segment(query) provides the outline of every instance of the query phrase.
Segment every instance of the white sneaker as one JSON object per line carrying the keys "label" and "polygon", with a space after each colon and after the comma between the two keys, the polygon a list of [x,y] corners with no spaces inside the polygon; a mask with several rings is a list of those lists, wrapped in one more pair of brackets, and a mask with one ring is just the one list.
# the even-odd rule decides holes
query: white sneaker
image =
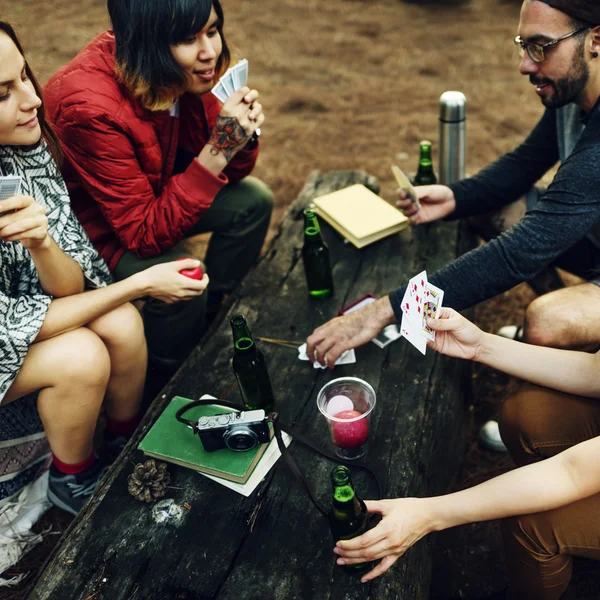
{"label": "white sneaker", "polygon": [[496,333],[496,335],[506,338],[521,341],[523,340],[523,327],[515,325],[508,325],[500,328]]}
{"label": "white sneaker", "polygon": [[499,452],[508,452],[508,451],[502,440],[499,430],[499,426],[498,422],[494,420],[490,420],[483,425],[479,432],[479,438],[482,444],[488,449]]}

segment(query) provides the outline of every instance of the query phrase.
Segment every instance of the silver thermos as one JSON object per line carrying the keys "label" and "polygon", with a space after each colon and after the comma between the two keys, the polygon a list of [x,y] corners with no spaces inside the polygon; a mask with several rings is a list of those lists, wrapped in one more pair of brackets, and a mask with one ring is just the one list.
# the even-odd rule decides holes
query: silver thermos
{"label": "silver thermos", "polygon": [[463,93],[456,91],[447,91],[440,96],[440,104],[439,183],[447,185],[465,177],[466,131],[466,98]]}

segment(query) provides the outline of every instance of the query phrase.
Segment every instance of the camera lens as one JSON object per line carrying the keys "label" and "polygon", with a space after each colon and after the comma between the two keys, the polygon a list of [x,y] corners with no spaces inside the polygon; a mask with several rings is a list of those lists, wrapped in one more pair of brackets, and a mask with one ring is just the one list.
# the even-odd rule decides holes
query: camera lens
{"label": "camera lens", "polygon": [[223,437],[227,447],[234,451],[246,451],[255,447],[258,443],[258,438],[255,432],[246,426],[239,427],[232,427],[226,431]]}

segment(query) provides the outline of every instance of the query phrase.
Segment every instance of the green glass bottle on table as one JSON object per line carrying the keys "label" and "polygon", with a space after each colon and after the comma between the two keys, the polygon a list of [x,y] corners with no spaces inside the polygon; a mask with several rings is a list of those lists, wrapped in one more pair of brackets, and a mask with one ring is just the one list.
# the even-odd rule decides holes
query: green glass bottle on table
{"label": "green glass bottle on table", "polygon": [[302,251],[302,255],[309,294],[313,297],[322,298],[330,296],[333,292],[333,283],[328,248],[322,238],[317,217],[311,209],[304,209],[304,243]]}
{"label": "green glass bottle on table", "polygon": [[232,329],[234,346],[233,369],[236,376],[241,395],[246,409],[251,410],[263,409],[267,413],[273,410],[274,396],[265,360],[262,353],[257,347],[252,337],[245,319],[242,315],[233,315],[230,320]]}
{"label": "green glass bottle on table", "polygon": [[[334,541],[351,539],[361,535],[367,531],[369,518],[365,503],[358,495],[353,486],[349,469],[344,466],[336,466],[331,473],[331,478],[333,490],[332,505],[329,517],[330,527]],[[361,572],[370,568],[371,563],[362,563],[354,565],[343,565],[344,569],[350,572]]]}
{"label": "green glass bottle on table", "polygon": [[416,186],[423,185],[431,185],[437,183],[437,178],[433,170],[432,155],[432,145],[430,141],[424,140],[420,142],[420,155],[418,169],[413,182]]}

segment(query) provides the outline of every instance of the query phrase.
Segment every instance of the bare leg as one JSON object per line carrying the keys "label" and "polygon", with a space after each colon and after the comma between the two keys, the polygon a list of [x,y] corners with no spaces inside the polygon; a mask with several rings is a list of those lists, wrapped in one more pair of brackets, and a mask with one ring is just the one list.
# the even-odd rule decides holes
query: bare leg
{"label": "bare leg", "polygon": [[5,396],[4,403],[10,402],[40,389],[38,401],[38,410],[53,453],[61,461],[68,464],[82,463],[91,455],[94,432],[110,374],[110,360],[105,346],[98,336],[86,328],[81,328],[32,345],[15,380]]}
{"label": "bare leg", "polygon": [[117,421],[128,421],[136,417],[139,413],[146,374],[147,354],[142,317],[132,304],[126,304],[87,324],[89,328],[104,342],[110,358],[111,369],[106,394],[106,412],[109,417]]}
{"label": "bare leg", "polygon": [[600,287],[592,283],[583,283],[549,293],[534,300],[527,309],[524,327],[524,340],[532,344],[560,348],[583,349],[592,349],[600,345]]}

